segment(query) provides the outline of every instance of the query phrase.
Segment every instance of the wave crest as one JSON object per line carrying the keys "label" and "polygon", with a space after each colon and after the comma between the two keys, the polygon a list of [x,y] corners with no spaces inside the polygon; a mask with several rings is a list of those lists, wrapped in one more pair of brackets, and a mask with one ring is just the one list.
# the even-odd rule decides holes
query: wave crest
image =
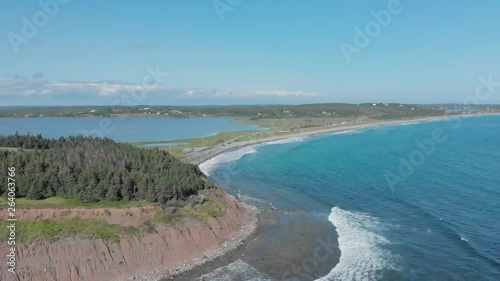
{"label": "wave crest", "polygon": [[260,281],[274,281],[270,279],[253,267],[243,261],[239,259],[234,262],[226,266],[219,268],[208,274],[203,275],[197,280],[202,281],[230,281],[237,280]]}
{"label": "wave crest", "polygon": [[241,159],[244,155],[249,154],[257,153],[257,146],[256,145],[252,146],[247,146],[237,150],[233,151],[226,152],[218,155],[204,162],[199,165],[200,170],[207,176],[209,176],[211,171],[213,171],[214,168],[223,163],[227,163],[235,161]]}
{"label": "wave crest", "polygon": [[287,138],[274,141],[266,142],[268,143],[263,144],[263,146],[270,145],[286,144],[291,143],[301,142],[305,140],[307,138],[305,137],[290,137],[292,138]]}
{"label": "wave crest", "polygon": [[334,206],[328,219],[335,225],[339,237],[338,240],[341,253],[339,262],[326,277],[316,280],[319,281],[336,280],[345,281],[370,280],[370,281],[379,279],[381,270],[394,269],[390,252],[380,247],[381,245],[390,243],[387,239],[372,230],[381,227],[381,223],[376,219],[364,213],[346,211]]}

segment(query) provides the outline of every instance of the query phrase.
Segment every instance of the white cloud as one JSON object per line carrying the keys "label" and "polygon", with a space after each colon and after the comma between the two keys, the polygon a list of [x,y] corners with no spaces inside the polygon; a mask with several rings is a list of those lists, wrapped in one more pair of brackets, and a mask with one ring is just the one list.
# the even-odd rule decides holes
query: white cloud
{"label": "white cloud", "polygon": [[259,90],[255,92],[256,95],[263,96],[270,96],[283,97],[287,96],[298,97],[317,97],[326,96],[325,94],[319,93],[310,92],[298,91],[275,90],[269,91],[261,90]]}
{"label": "white cloud", "polygon": [[34,95],[38,92],[34,90],[26,90],[22,92],[21,95],[28,96]]}
{"label": "white cloud", "polygon": [[161,95],[165,97],[175,97],[188,100],[195,98],[211,99],[209,98],[219,99],[244,98],[248,99],[277,98],[309,98],[322,97],[326,96],[325,94],[301,91],[277,90],[243,90],[227,88],[228,89],[202,88],[171,88],[155,84],[153,85],[143,85],[127,83],[116,81],[44,81],[39,79],[17,78],[15,79],[0,79],[0,96],[8,96],[12,97],[19,96],[45,97],[50,96],[71,96],[78,95],[93,98],[118,97],[124,94],[139,93],[146,92],[149,94]]}
{"label": "white cloud", "polygon": [[156,85],[146,85],[146,86],[117,82],[101,82],[97,81],[85,82],[59,82],[43,81],[28,79],[0,79],[0,96],[25,95],[41,95],[39,96],[54,95],[83,94],[105,96],[118,96],[124,93],[130,93],[136,91],[148,91],[160,89],[160,87]]}
{"label": "white cloud", "polygon": [[41,90],[40,93],[41,96],[49,95],[55,92],[51,91],[53,90],[43,89],[45,90]]}
{"label": "white cloud", "polygon": [[183,96],[188,97],[206,97],[223,98],[227,97],[246,98],[269,97],[323,97],[327,95],[319,93],[300,91],[274,90],[258,90],[254,91],[248,90],[222,89],[203,89],[192,89],[186,90]]}

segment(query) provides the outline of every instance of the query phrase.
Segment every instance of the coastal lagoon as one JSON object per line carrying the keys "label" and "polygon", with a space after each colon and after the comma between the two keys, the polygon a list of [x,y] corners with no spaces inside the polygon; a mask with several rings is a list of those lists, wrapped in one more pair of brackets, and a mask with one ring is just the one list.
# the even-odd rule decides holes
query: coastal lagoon
{"label": "coastal lagoon", "polygon": [[[304,138],[297,138],[249,146],[221,154],[199,166],[213,180],[244,201],[264,208],[279,218],[280,223],[275,230],[260,239],[265,241],[260,248],[248,251],[236,261],[204,276],[216,280],[235,280],[243,276],[250,276],[256,280],[395,280],[500,280],[500,226],[498,222],[500,215],[500,115],[442,120],[376,127]],[[330,244],[324,230],[329,228],[338,243],[336,251],[341,257],[332,259],[321,245]]]}
{"label": "coastal lagoon", "polygon": [[50,138],[58,138],[62,136],[77,135],[89,135],[103,137],[107,137],[120,142],[159,141],[186,138],[194,138],[214,135],[220,132],[258,130],[263,128],[253,125],[243,124],[234,122],[235,118],[214,118],[210,117],[204,118],[103,118],[81,118],[59,117],[37,117],[35,118],[0,118],[0,135],[7,135],[16,133],[25,134],[29,133],[33,135],[40,134],[45,137]]}

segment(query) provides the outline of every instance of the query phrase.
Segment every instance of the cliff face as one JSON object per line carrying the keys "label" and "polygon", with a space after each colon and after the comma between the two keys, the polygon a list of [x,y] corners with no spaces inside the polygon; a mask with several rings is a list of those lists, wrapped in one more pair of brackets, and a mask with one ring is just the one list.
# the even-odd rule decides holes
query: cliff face
{"label": "cliff face", "polygon": [[[0,246],[0,262],[2,269],[0,273],[0,280],[45,280],[50,281],[111,280],[157,280],[168,275],[172,272],[177,272],[221,254],[223,249],[237,245],[249,233],[254,230],[254,209],[236,201],[232,196],[222,193],[210,195],[212,200],[225,203],[228,207],[224,215],[218,218],[210,218],[203,222],[193,219],[186,219],[173,226],[157,228],[157,232],[122,237],[118,243],[108,243],[102,240],[92,240],[80,238],[66,238],[53,242],[46,241],[32,244],[17,244],[17,276],[5,270],[7,261],[8,245],[4,241]],[[154,213],[154,207],[147,208],[111,209],[111,216],[106,209],[107,216],[100,216],[100,209],[71,209],[81,217],[100,217],[113,224],[123,220],[125,225],[133,225],[142,219]],[[67,210],[61,209],[42,210],[38,209],[21,210],[17,211],[19,220],[31,218],[57,217],[59,212],[64,212],[65,216],[71,216]],[[5,210],[0,210],[1,216],[5,217]],[[142,214],[143,218],[136,219]]]}

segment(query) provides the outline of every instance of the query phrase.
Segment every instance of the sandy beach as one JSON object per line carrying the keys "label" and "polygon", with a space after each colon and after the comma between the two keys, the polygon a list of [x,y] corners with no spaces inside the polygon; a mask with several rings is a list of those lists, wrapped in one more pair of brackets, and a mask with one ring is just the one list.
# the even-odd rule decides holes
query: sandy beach
{"label": "sandy beach", "polygon": [[[302,137],[306,137],[323,134],[374,127],[388,125],[393,125],[417,122],[431,121],[456,117],[460,117],[462,115],[446,115],[444,116],[440,116],[421,118],[400,120],[375,122],[352,125],[352,124],[341,125],[337,126],[323,127],[312,129],[304,129],[300,131],[253,140],[225,143],[216,145],[211,147],[203,148],[201,147],[180,155],[180,158],[185,161],[195,165],[199,165],[208,160],[228,150],[247,146],[292,138]],[[474,115],[465,115],[469,117]]]}

